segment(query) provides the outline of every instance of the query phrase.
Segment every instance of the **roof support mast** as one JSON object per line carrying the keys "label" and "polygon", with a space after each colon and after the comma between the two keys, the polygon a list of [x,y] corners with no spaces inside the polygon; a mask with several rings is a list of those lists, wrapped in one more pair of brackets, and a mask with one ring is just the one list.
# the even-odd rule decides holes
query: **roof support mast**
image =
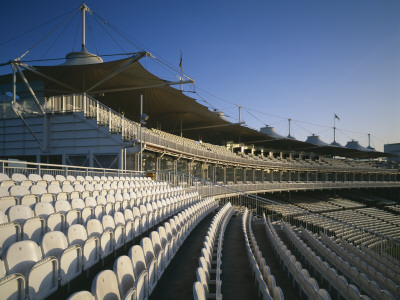
{"label": "roof support mast", "polygon": [[82,51],[86,50],[85,49],[85,13],[86,11],[90,11],[89,9],[83,1],[81,8],[80,6],[80,8],[82,12]]}

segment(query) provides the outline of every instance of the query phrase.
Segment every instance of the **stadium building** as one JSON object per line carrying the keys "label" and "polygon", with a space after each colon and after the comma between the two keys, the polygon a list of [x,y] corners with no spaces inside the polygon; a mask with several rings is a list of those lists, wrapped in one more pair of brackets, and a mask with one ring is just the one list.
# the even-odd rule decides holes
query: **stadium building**
{"label": "stadium building", "polygon": [[[325,143],[313,135],[304,141],[278,135],[271,126],[256,130],[224,119],[223,113],[211,110],[175,87],[195,81],[183,75],[176,81],[163,80],[145,69],[140,61],[145,58],[157,59],[146,50],[130,54],[127,58],[106,62],[86,49],[83,27],[81,51],[67,54],[65,61],[55,66],[33,66],[19,59],[11,61],[12,73],[0,77],[0,220],[1,263],[0,294],[15,299],[67,298],[72,299],[106,299],[107,294],[126,299],[162,299],[166,285],[179,283],[178,273],[183,272],[177,264],[193,249],[199,257],[199,262],[182,284],[189,282],[190,298],[203,299],[207,296],[228,299],[250,298],[277,299],[297,297],[304,299],[395,299],[400,294],[399,227],[400,172],[377,159],[391,155],[360,146],[355,140],[344,146]],[[230,272],[236,272],[228,259],[236,259],[228,249],[242,249],[249,276],[235,275],[241,282],[232,285]],[[188,294],[175,292],[172,297],[186,299]],[[34,264],[24,264],[24,258],[30,256]],[[86,7],[83,3],[81,8],[84,25]],[[245,291],[235,296],[235,285]],[[82,231],[80,237],[74,237],[74,231]]]}

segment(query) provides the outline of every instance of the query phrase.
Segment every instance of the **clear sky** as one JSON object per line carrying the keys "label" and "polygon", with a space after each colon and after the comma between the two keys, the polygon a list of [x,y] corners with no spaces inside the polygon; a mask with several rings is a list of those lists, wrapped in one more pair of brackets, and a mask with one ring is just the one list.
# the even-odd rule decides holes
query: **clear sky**
{"label": "clear sky", "polygon": [[[87,38],[88,49],[92,52],[102,54],[133,52],[139,50],[115,34],[116,44],[108,35],[110,24],[136,40],[148,50],[178,68],[180,54],[182,50],[184,73],[195,79],[197,92],[212,106],[224,111],[236,123],[238,116],[237,104],[243,106],[242,117],[249,127],[258,129],[266,124],[274,126],[281,135],[288,135],[288,118],[292,119],[291,134],[300,140],[305,140],[308,135],[317,134],[326,142],[330,143],[333,139],[333,117],[335,112],[341,119],[335,123],[338,128],[337,141],[344,145],[351,139],[357,140],[364,146],[368,145],[367,133],[371,133],[373,146],[382,152],[384,143],[400,143],[400,0],[325,0],[173,1],[150,0],[142,1],[98,1],[90,0],[85,3],[99,16],[107,20],[107,26],[97,23],[94,18],[88,17]],[[21,55],[64,19],[66,15],[35,30],[35,27],[79,7],[81,1],[3,1],[0,13],[0,64]],[[27,55],[24,59],[60,58],[72,50],[80,50],[80,36],[77,23],[79,18],[76,16],[61,25]],[[9,73],[11,68],[0,67],[0,74]],[[28,34],[10,41],[18,35],[31,30]],[[161,72],[160,77],[168,77]]]}

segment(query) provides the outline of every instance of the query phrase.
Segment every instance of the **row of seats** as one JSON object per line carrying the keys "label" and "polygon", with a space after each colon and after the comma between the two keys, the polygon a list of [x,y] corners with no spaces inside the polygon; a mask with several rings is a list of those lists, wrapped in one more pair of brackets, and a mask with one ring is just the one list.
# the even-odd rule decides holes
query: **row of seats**
{"label": "row of seats", "polygon": [[[74,176],[72,175],[66,175],[66,176],[59,174],[54,177],[53,175],[49,174],[45,174],[42,176],[36,173],[32,173],[27,176],[21,173],[12,173],[11,179],[8,174],[0,173],[0,183],[7,181],[12,181],[15,183],[20,183],[28,180],[36,183],[39,182],[44,182],[48,183],[56,181],[61,182],[67,181],[72,182],[77,181],[81,183],[96,183],[118,181],[125,181],[146,182],[149,184],[153,184],[150,177],[142,177],[141,175],[136,177],[128,176],[129,177],[119,176],[121,177],[115,176],[100,176],[93,176],[86,175],[85,177],[81,175]],[[166,183],[162,183],[163,185]]]}
{"label": "row of seats", "polygon": [[394,275],[389,271],[387,271],[383,274],[375,269],[375,268],[369,265],[360,258],[349,252],[336,243],[330,238],[324,234],[320,232],[321,239],[325,244],[339,255],[343,259],[349,262],[353,266],[357,269],[357,272],[362,272],[368,276],[372,280],[376,282],[384,289],[388,290],[393,295],[400,295],[400,286],[399,286],[389,278],[388,279],[385,275]]}
{"label": "row of seats", "polygon": [[108,184],[98,184],[94,186],[91,184],[82,185],[78,184],[73,185],[69,184],[63,184],[62,187],[51,183],[49,186],[39,185],[23,186],[25,185],[16,185],[5,187],[0,185],[0,208],[4,211],[11,205],[18,204],[22,204],[31,206],[38,202],[53,202],[57,200],[72,200],[76,198],[84,199],[87,197],[102,197],[107,198],[107,201],[130,201],[137,205],[141,204],[145,204],[152,201],[175,196],[182,194],[183,190],[177,187],[173,188],[166,186],[134,187],[114,188]]}
{"label": "row of seats", "polygon": [[[394,299],[392,295],[386,290],[382,290],[378,284],[374,281],[372,281],[363,273],[359,272],[346,261],[335,253],[329,248],[324,245],[320,240],[307,230],[302,228],[302,237],[323,257],[340,272],[347,275],[350,280],[364,291],[373,299]],[[345,277],[341,276],[337,276],[337,280],[343,281],[345,285],[350,285],[347,281]],[[355,289],[353,284],[354,291]]]}
{"label": "row of seats", "polygon": [[[319,256],[299,238],[299,237],[287,223],[283,223],[283,227],[284,231],[287,235],[291,243],[302,255],[308,263],[310,265],[320,274],[320,278],[324,278],[328,282],[329,286],[334,288],[340,297],[344,299],[348,298],[351,299],[359,299],[361,298],[366,300],[370,298],[365,295],[362,295],[358,288],[354,284],[349,284],[344,276],[339,275],[336,269],[330,267],[330,265]],[[309,278],[310,276],[307,270],[302,270],[305,277]]]}
{"label": "row of seats", "polygon": [[135,245],[130,248],[128,256],[124,255],[117,258],[114,263],[113,270],[104,270],[97,274],[92,283],[91,293],[87,291],[76,292],[68,298],[69,300],[90,299],[126,299],[139,300],[146,299],[150,296],[167,267],[189,234],[204,217],[217,208],[218,204],[213,198],[207,198],[183,211],[181,214],[186,216],[183,223],[180,223],[178,227],[171,230],[175,218],[172,218],[162,226],[158,227],[157,231],[152,231],[149,236],[142,238],[140,245]]}
{"label": "row of seats", "polygon": [[[124,226],[124,232],[126,236],[126,241],[130,241],[159,222],[185,208],[199,199],[197,193],[190,193],[164,201],[160,201],[149,203],[145,206],[133,207],[126,205],[115,206],[108,210],[103,205],[88,201],[85,203],[80,199],[75,199],[70,202],[63,200],[59,200],[54,203],[54,208],[51,203],[44,202],[35,204],[33,211],[29,206],[17,205],[12,206],[8,209],[6,215],[0,210],[0,256],[3,256],[8,247],[14,242],[23,239],[30,239],[40,243],[41,238],[45,232],[55,230],[64,231],[73,224],[82,224],[86,225],[90,220],[95,219],[102,221],[104,228]],[[89,224],[97,223],[93,221]]]}
{"label": "row of seats", "polygon": [[360,249],[374,259],[380,263],[391,269],[397,273],[400,273],[400,263],[398,260],[391,256],[385,253],[381,253],[383,254],[381,255],[362,245],[360,245]]}
{"label": "row of seats", "polygon": [[324,289],[320,289],[316,280],[312,277],[308,277],[309,273],[308,270],[302,268],[301,264],[296,260],[296,258],[287,247],[280,238],[276,232],[268,216],[268,221],[263,214],[263,218],[268,239],[272,244],[274,251],[276,254],[284,264],[289,273],[292,275],[293,279],[297,284],[302,292],[310,299],[331,299],[329,293]]}
{"label": "row of seats", "polygon": [[[92,219],[87,222],[86,226],[75,224],[69,227],[66,235],[60,231],[47,232],[41,239],[40,246],[32,240],[17,241],[10,245],[6,253],[4,262],[0,261],[1,270],[0,295],[6,294],[10,291],[19,294],[25,294],[30,298],[41,299],[46,297],[58,289],[58,280],[61,287],[80,274],[83,270],[87,270],[105,257],[113,253],[127,243],[126,232],[126,224],[115,225],[113,218],[108,215],[104,215],[102,224],[98,219]],[[171,244],[181,245],[182,237],[187,235],[185,229],[189,227],[196,209],[200,209],[199,203],[194,205],[170,219],[163,236],[178,236]],[[216,202],[212,199],[206,199],[201,203],[215,208]],[[23,288],[16,290],[11,287],[25,286],[26,292]],[[15,275],[16,272],[24,276]]]}
{"label": "row of seats", "polygon": [[394,281],[398,286],[400,283],[400,270],[397,266],[392,264],[386,265],[377,260],[366,253],[355,247],[353,245],[342,239],[339,239],[339,242],[342,246],[345,249],[351,254],[357,257],[365,262],[369,266],[382,273],[386,277]]}
{"label": "row of seats", "polygon": [[[210,298],[214,298],[220,300],[222,299],[222,295],[221,288],[222,282],[221,278],[222,250],[224,235],[226,227],[234,211],[234,209],[229,201],[222,207],[214,217],[207,232],[199,260],[199,266],[196,271],[197,280],[193,286],[193,291],[194,299],[203,300]],[[209,285],[215,285],[215,293],[210,293]]]}
{"label": "row of seats", "polygon": [[242,218],[242,229],[244,236],[245,241],[246,251],[251,267],[252,272],[258,284],[259,291],[262,295],[264,299],[273,299],[275,300],[284,299],[283,293],[279,286],[276,286],[275,277],[272,275],[269,267],[266,263],[258,246],[254,235],[252,229],[252,212],[250,212],[245,208]]}

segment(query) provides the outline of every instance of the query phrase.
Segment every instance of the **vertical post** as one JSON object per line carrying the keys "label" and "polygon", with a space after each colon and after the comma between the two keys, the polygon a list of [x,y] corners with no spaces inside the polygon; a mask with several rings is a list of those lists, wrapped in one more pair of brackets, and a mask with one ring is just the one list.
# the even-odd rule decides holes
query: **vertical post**
{"label": "vertical post", "polygon": [[242,121],[241,120],[241,110],[242,106],[240,105],[238,105],[239,115],[239,125]]}
{"label": "vertical post", "polygon": [[83,3],[81,7],[82,13],[82,50],[86,49],[85,48],[85,14],[86,8],[87,8],[85,4]]}
{"label": "vertical post", "polygon": [[140,152],[139,167],[139,171],[142,171],[142,167],[143,153],[143,149],[142,132],[142,124],[143,106],[143,95],[140,95]]}

